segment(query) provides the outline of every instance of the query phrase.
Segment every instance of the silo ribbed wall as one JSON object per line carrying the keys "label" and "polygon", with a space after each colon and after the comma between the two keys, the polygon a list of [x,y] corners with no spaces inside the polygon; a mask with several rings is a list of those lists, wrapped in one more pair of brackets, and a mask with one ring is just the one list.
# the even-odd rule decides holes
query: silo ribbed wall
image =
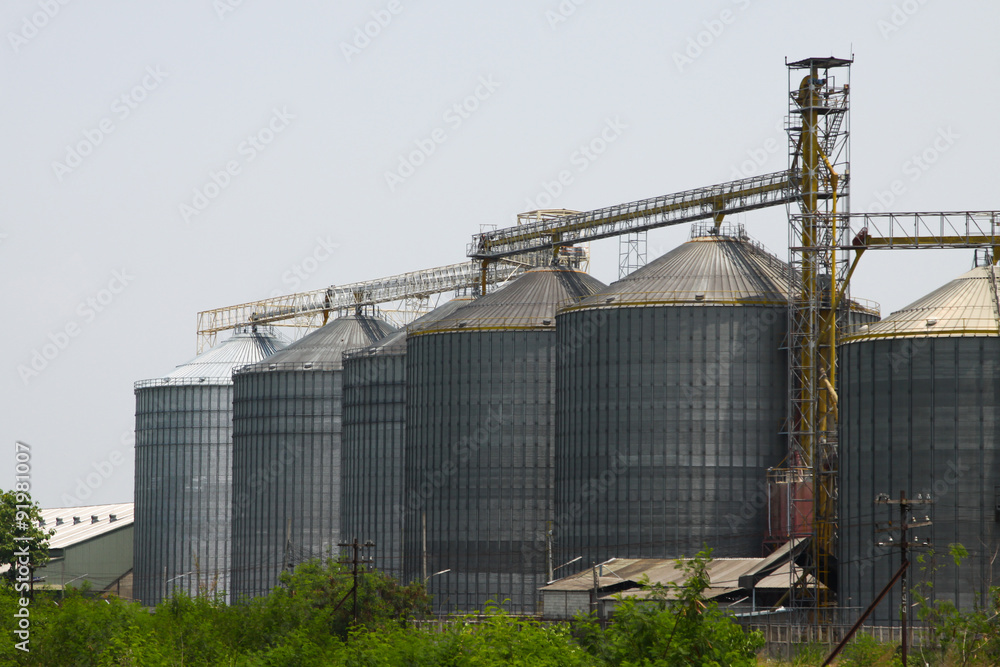
{"label": "silo ribbed wall", "polygon": [[367,346],[395,330],[383,321],[358,312],[335,320],[258,363],[241,368],[234,374],[233,425],[233,518],[232,577],[233,601],[267,594],[277,584],[280,572],[311,559],[339,555],[340,531],[343,351]]}
{"label": "silo ribbed wall", "polygon": [[[875,496],[884,492],[896,500],[904,490],[910,498],[930,494],[934,504],[912,511],[919,520],[928,514],[934,526],[914,529],[910,536],[930,540],[941,568],[929,578],[913,555],[909,584],[927,580],[933,582],[933,596],[952,601],[965,610],[988,601],[983,594],[1000,572],[991,572],[990,562],[1000,544],[997,529],[1000,518],[1000,413],[1000,337],[933,336],[859,341],[842,346],[840,353],[840,565],[840,605],[865,608],[899,568],[899,550],[874,546],[889,537],[875,532],[874,521],[898,521],[898,505],[874,505]],[[898,622],[899,596],[896,588],[877,609],[872,623]],[[957,570],[948,554],[949,544],[962,543],[972,555]]]}
{"label": "silo ribbed wall", "polygon": [[160,378],[136,382],[135,550],[134,569],[135,596],[145,604],[154,605],[176,590],[188,593],[229,594],[230,584],[232,468],[232,369],[259,361],[285,346],[269,327],[250,326],[237,327],[232,336]]}
{"label": "silo ribbed wall", "polygon": [[426,516],[427,575],[447,569],[452,571],[431,579],[430,586],[437,612],[483,610],[489,600],[499,603],[509,600],[505,608],[516,613],[536,611],[538,588],[546,583],[545,531],[552,514],[555,331],[542,331],[490,331],[420,335],[408,341],[407,478],[405,554],[408,579],[423,577],[422,518]]}
{"label": "silo ribbed wall", "polygon": [[766,469],[781,462],[785,446],[780,433],[786,409],[786,356],[782,348],[787,313],[782,306],[723,305],[661,305],[573,310],[558,315],[558,372],[555,539],[560,563],[582,555],[585,565],[614,557],[643,558],[691,556],[708,544],[716,557],[760,555],[766,527]]}
{"label": "silo ribbed wall", "polygon": [[237,373],[234,377],[234,473],[232,587],[235,600],[269,594],[285,564],[295,565],[309,558],[338,554],[339,528],[339,488],[342,370],[308,369]]}
{"label": "silo ribbed wall", "polygon": [[136,491],[134,596],[146,605],[158,605],[165,591],[168,596],[178,589],[193,596],[202,590],[221,593],[229,590],[229,523],[231,492],[231,386],[186,384],[180,379],[170,386],[141,386],[136,389]]}
{"label": "silo ribbed wall", "polygon": [[371,539],[375,544],[372,555],[376,568],[398,578],[402,576],[402,516],[405,433],[406,423],[406,360],[404,352],[391,354],[362,354],[344,359],[344,370],[341,531],[347,540],[356,537],[363,542]]}

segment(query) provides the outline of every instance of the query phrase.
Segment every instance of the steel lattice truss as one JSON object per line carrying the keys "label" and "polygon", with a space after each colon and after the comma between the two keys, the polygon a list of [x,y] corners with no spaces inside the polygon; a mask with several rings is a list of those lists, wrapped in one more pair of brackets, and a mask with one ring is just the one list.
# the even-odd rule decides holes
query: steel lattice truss
{"label": "steel lattice truss", "polygon": [[781,171],[608,207],[524,225],[480,233],[474,236],[467,250],[468,256],[480,260],[495,260],[522,253],[638,232],[710,218],[721,220],[724,215],[796,202],[799,198],[798,172],[794,171]]}
{"label": "steel lattice truss", "polygon": [[841,246],[841,250],[949,248],[973,248],[1000,246],[1000,211],[959,211],[951,212],[858,213],[838,217],[841,225],[850,228],[850,245]]}
{"label": "steel lattice truss", "polygon": [[[479,266],[469,261],[460,263],[372,280],[270,298],[198,313],[198,352],[214,343],[217,332],[248,324],[270,324],[280,326],[313,328],[319,326],[331,316],[335,317],[358,307],[426,298],[431,295],[474,288],[479,284],[481,273]],[[491,284],[502,283],[539,264],[541,257],[536,261],[505,261],[492,266],[487,282]]]}

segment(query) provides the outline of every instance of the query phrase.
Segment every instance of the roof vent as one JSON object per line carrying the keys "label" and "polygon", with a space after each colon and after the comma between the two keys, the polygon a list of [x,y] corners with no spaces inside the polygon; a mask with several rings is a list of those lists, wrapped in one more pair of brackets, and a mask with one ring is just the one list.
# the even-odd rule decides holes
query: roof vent
{"label": "roof vent", "polygon": [[695,300],[701,302],[699,301],[704,301],[705,297],[705,293],[699,293],[695,294]]}
{"label": "roof vent", "polygon": [[112,523],[113,522],[117,520],[117,515],[115,514],[109,514],[109,519]]}
{"label": "roof vent", "polygon": [[459,322],[457,326],[460,328],[466,327],[467,326],[467,322]]}
{"label": "roof vent", "polygon": [[306,362],[304,363],[303,364],[303,369],[310,369],[313,367],[313,363],[311,362]]}
{"label": "roof vent", "polygon": [[543,319],[542,322],[543,325],[549,325],[551,324],[551,320],[549,319]]}
{"label": "roof vent", "polygon": [[277,368],[277,364],[273,363],[272,363],[268,365],[269,370],[274,370]]}
{"label": "roof vent", "polygon": [[74,516],[73,519],[73,524],[76,525],[81,523],[82,521],[80,517],[78,516]]}
{"label": "roof vent", "polygon": [[63,518],[61,517],[57,517],[56,520],[56,525],[58,526],[63,524],[64,522]]}
{"label": "roof vent", "polygon": [[938,321],[937,318],[928,318],[926,321],[926,326],[929,327],[936,325]]}
{"label": "roof vent", "polygon": [[96,515],[91,515],[91,523],[98,523],[99,521],[99,517]]}
{"label": "roof vent", "polygon": [[614,301],[616,297],[614,296],[610,296],[612,297],[608,297],[605,301],[606,303],[610,303]]}

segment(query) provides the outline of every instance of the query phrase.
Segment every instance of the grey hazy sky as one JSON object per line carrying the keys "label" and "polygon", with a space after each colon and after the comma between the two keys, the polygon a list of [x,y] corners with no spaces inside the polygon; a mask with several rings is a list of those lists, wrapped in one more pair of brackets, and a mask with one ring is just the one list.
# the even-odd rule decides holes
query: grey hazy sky
{"label": "grey hazy sky", "polygon": [[[998,209],[997,123],[1000,5],[992,2],[722,0],[696,3],[581,0],[482,2],[385,0],[346,3],[185,0],[166,2],[7,0],[0,11],[3,150],[0,208],[0,312],[6,314],[2,365],[0,486],[12,484],[15,440],[31,444],[33,493],[44,506],[129,501],[133,491],[133,381],[162,375],[194,355],[196,312],[264,297],[463,261],[466,243],[482,224],[511,225],[564,169],[572,177],[551,206],[582,210],[729,180],[742,167],[747,174],[784,169],[787,161],[781,122],[786,111],[786,58],[853,54],[852,209],[866,210],[898,180],[893,210]],[[887,314],[971,267],[968,250],[867,254],[855,280],[854,295],[878,300]],[[784,208],[740,216],[750,234],[784,257],[788,233]],[[431,135],[444,139],[413,173],[391,189],[384,175]],[[607,283],[617,277],[618,242],[594,243],[592,273]],[[662,254],[687,238],[687,226],[650,233],[650,254]],[[37,375],[24,376],[34,354],[50,343],[64,345]],[[578,148],[602,134],[615,138],[597,159],[582,158]],[[337,247],[307,276],[301,264],[334,243]],[[463,117],[448,109],[479,93],[478,108]],[[933,164],[915,169],[911,157],[932,149]]]}

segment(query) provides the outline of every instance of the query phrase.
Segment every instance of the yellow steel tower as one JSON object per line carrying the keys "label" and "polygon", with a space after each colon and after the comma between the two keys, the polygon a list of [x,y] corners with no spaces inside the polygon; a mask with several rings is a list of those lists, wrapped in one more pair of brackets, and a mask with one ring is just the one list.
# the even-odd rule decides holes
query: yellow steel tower
{"label": "yellow steel tower", "polygon": [[790,173],[800,178],[798,210],[789,209],[790,253],[794,284],[793,299],[789,313],[789,467],[788,476],[812,487],[812,494],[793,494],[791,503],[811,503],[811,508],[798,507],[795,514],[812,517],[813,554],[793,594],[799,599],[792,603],[821,607],[832,604],[835,573],[837,506],[837,431],[836,356],[838,311],[846,318],[846,310],[837,307],[848,300],[840,292],[846,278],[847,262],[840,255],[849,226],[840,222],[842,216],[849,213],[849,75],[851,60],[831,58],[812,58],[788,63],[790,97],[787,124],[790,146]]}

